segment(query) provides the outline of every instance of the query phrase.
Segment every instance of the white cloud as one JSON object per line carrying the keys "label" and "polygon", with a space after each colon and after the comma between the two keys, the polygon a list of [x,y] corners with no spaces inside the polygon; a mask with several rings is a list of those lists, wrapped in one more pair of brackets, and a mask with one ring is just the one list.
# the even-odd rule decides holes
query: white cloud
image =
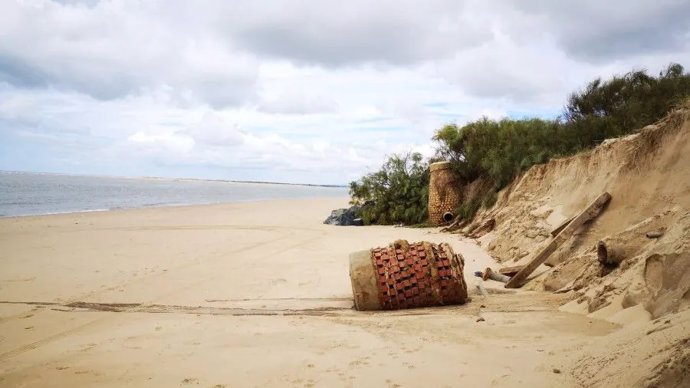
{"label": "white cloud", "polygon": [[246,135],[234,125],[228,123],[218,114],[211,112],[207,112],[198,124],[191,127],[186,133],[194,139],[196,143],[208,146],[224,146],[228,147],[237,146],[243,143]]}
{"label": "white cloud", "polygon": [[140,131],[133,134],[128,137],[129,141],[138,145],[142,145],[146,146],[146,151],[155,151],[168,153],[187,154],[195,145],[194,139],[188,136],[181,135],[174,133],[152,134],[148,134]]}

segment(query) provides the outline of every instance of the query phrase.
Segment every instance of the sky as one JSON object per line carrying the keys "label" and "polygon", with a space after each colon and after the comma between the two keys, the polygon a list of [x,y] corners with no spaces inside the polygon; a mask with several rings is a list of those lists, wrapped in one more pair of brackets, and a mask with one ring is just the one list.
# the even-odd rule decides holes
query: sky
{"label": "sky", "polygon": [[583,87],[592,79],[646,68],[654,75],[674,61],[690,69],[690,0],[623,1],[397,0],[304,1],[162,0],[86,1],[0,0],[0,170],[49,172],[98,175],[184,177],[325,184],[344,184],[379,168],[388,154],[412,152],[434,155],[433,132],[447,123],[463,124],[484,116],[491,118],[558,117],[570,93]]}

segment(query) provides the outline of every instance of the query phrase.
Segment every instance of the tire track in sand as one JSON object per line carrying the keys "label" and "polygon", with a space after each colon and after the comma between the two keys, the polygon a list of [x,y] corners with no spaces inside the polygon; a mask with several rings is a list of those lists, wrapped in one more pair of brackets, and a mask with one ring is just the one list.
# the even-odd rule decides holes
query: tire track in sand
{"label": "tire track in sand", "polygon": [[[35,349],[78,332],[81,330],[110,320],[117,319],[117,315],[106,314],[90,321],[30,343],[5,352],[0,355],[0,360],[5,360]],[[279,245],[275,251],[283,251],[289,248],[294,248],[305,245],[322,237],[326,232],[322,230],[301,228],[287,228],[277,227],[275,231],[280,231],[286,229],[281,237],[273,237],[261,242],[257,243],[235,250],[235,253],[248,251],[259,248],[285,240],[295,235],[295,229],[306,230],[318,233],[318,236],[311,236],[304,241],[286,246]],[[87,293],[86,297],[92,297],[125,286],[148,280],[149,279],[166,275],[171,271],[155,274],[153,274],[125,282],[119,284],[106,289],[102,289]],[[222,259],[222,257],[217,257],[218,250],[208,254],[211,258],[210,261],[202,262],[195,261],[174,267],[175,270],[190,268],[197,265],[207,265],[211,262]],[[153,299],[159,299],[166,296],[170,296],[196,286],[207,281],[210,278],[204,278],[203,280],[195,282],[180,289],[161,295]],[[65,305],[83,302],[78,299],[86,299],[83,297],[71,298]],[[0,323],[5,321],[23,316],[25,314],[20,314],[10,317],[4,318]],[[266,257],[276,253],[272,251],[268,253],[265,252],[256,258]],[[122,312],[128,312],[126,308]],[[210,277],[215,278],[220,275]]]}

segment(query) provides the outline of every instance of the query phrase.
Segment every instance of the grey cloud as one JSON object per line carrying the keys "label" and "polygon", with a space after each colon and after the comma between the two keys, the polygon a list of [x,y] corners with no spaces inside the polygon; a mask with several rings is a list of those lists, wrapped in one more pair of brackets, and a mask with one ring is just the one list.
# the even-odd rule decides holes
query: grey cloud
{"label": "grey cloud", "polygon": [[[521,1],[431,0],[424,2],[405,0],[359,1],[323,1],[287,0],[271,4],[249,0],[191,2],[176,0],[165,2],[64,0],[39,7],[12,1],[0,4],[0,81],[19,87],[48,88],[77,91],[101,99],[111,99],[163,90],[182,105],[207,104],[214,108],[244,105],[256,101],[256,83],[263,59],[281,59],[301,65],[312,63],[324,68],[385,64],[375,70],[380,71],[429,64],[446,68],[441,75],[446,79],[461,82],[468,93],[481,97],[533,95],[551,86],[534,81],[542,70],[548,71],[549,83],[560,70],[548,66],[560,49],[574,60],[599,64],[659,52],[688,52],[690,3],[686,0],[557,2],[532,0]],[[268,113],[308,113],[331,108],[303,101],[264,101],[258,108]],[[529,51],[519,49],[539,45],[543,41],[551,41],[557,46]],[[499,53],[473,59],[476,49]],[[518,49],[507,50],[501,33]],[[533,64],[542,61],[547,64],[537,69]],[[466,56],[468,61],[454,61],[459,56]]]}
{"label": "grey cloud", "polygon": [[[225,28],[235,37],[239,46],[266,57],[289,59],[296,62],[330,66],[353,65],[370,62],[394,64],[408,64],[448,56],[460,49],[479,45],[492,39],[492,33],[488,27],[476,24],[466,12],[463,2],[433,0],[424,3],[405,1],[321,1],[317,2],[299,1],[284,2],[281,10],[253,5],[242,9],[243,15],[234,17],[241,19]],[[232,12],[241,12],[234,8]]]}
{"label": "grey cloud", "polygon": [[69,4],[47,3],[37,8],[30,3],[10,2],[0,4],[0,81],[18,87],[50,88],[83,93],[98,99],[107,100],[163,89],[176,100],[210,105],[217,108],[242,104],[253,97],[259,62],[251,59],[251,55],[240,55],[218,44],[211,49],[185,37],[185,31],[157,18],[150,4],[123,1],[98,3],[89,2],[89,6]]}
{"label": "grey cloud", "polygon": [[115,69],[102,68],[98,69],[79,68],[72,63],[61,64],[57,61],[46,61],[39,64],[32,63],[31,59],[21,59],[12,54],[0,51],[0,80],[17,87],[27,87],[32,88],[45,87],[68,90],[76,90],[99,99],[111,99],[125,96],[138,91],[140,86],[144,84],[136,75],[129,74],[123,74]]}
{"label": "grey cloud", "polygon": [[92,7],[98,4],[101,0],[50,0],[56,3],[68,5],[82,5]]}
{"label": "grey cloud", "polygon": [[501,72],[495,73],[483,71],[475,73],[468,77],[463,77],[461,83],[465,91],[471,95],[483,98],[508,97],[516,101],[530,99],[544,90],[532,83],[513,74]]}
{"label": "grey cloud", "polygon": [[45,73],[29,64],[17,58],[8,55],[4,56],[0,53],[0,81],[11,85],[23,87],[33,87],[45,85],[46,81],[48,77]]}
{"label": "grey cloud", "polygon": [[573,2],[531,1],[512,3],[527,15],[542,15],[543,27],[550,31],[566,52],[576,58],[592,62],[601,62],[644,54],[679,51],[689,49],[690,31],[690,2],[682,0],[640,1],[614,0],[610,1],[589,0]]}

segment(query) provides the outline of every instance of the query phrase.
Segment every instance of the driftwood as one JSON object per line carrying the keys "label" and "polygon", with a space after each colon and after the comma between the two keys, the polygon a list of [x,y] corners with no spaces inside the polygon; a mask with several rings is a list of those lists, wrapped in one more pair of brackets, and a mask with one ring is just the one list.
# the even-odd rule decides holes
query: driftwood
{"label": "driftwood", "polygon": [[652,239],[659,238],[663,236],[664,232],[663,230],[658,230],[656,231],[651,231],[646,233],[646,237]]}
{"label": "driftwood", "polygon": [[525,265],[520,265],[516,266],[506,267],[499,269],[499,273],[503,274],[504,275],[512,277],[525,267]]}
{"label": "driftwood", "polygon": [[496,272],[491,269],[492,268],[487,267],[483,273],[483,277],[482,275],[483,280],[485,280],[489,279],[501,282],[506,283],[510,280],[510,277]]}
{"label": "driftwood", "polygon": [[554,237],[560,233],[575,217],[573,216],[563,222],[553,230],[549,233]]}
{"label": "driftwood", "polygon": [[468,237],[473,238],[478,238],[490,232],[494,229],[496,223],[494,218],[490,218],[479,227],[474,229]]}
{"label": "driftwood", "polygon": [[543,248],[535,255],[533,259],[506,284],[505,288],[518,288],[522,286],[529,275],[547,259],[555,250],[572,236],[577,230],[581,226],[586,222],[598,216],[611,199],[611,195],[606,192],[598,197],[583,211],[579,214],[559,233]]}
{"label": "driftwood", "polygon": [[468,224],[467,220],[462,219],[458,216],[459,217],[456,217],[455,221],[446,227],[443,228],[439,231],[444,232],[453,232],[459,229],[460,229]]}

